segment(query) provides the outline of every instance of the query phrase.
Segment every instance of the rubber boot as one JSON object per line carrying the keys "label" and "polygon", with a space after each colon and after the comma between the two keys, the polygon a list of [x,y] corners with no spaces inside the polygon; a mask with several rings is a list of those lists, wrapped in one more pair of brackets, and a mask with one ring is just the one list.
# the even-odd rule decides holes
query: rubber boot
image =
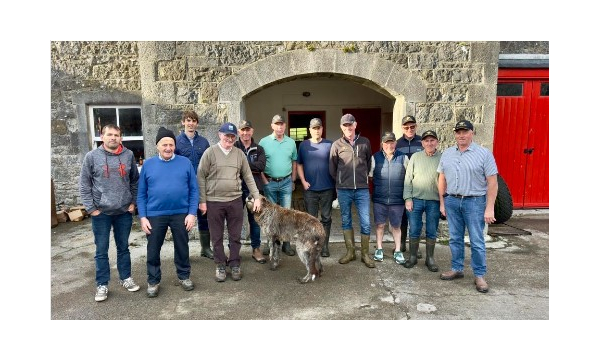
{"label": "rubber boot", "polygon": [[294,249],[291,246],[290,242],[283,242],[282,245],[282,250],[286,255],[290,256],[294,256],[296,253]]}
{"label": "rubber boot", "polygon": [[331,224],[324,226],[325,234],[325,239],[322,250],[321,251],[321,256],[324,257],[329,257],[330,255],[329,249],[328,247],[330,234]]}
{"label": "rubber boot", "polygon": [[341,264],[346,264],[352,261],[356,260],[355,250],[354,243],[354,233],[353,229],[348,229],[350,230],[343,230],[344,239],[346,246],[347,252],[345,256],[341,258],[337,261]]}
{"label": "rubber boot", "polygon": [[402,265],[406,268],[411,268],[415,266],[417,264],[418,260],[417,254],[418,252],[419,243],[419,239],[410,239],[409,250],[409,259]]}
{"label": "rubber boot", "polygon": [[439,270],[437,265],[435,264],[434,257],[434,251],[436,243],[436,239],[426,239],[426,258],[425,263],[428,269],[432,272],[436,272]]}
{"label": "rubber boot", "polygon": [[210,232],[207,230],[200,230],[199,235],[200,233],[201,250],[201,254],[200,252],[201,257],[206,257],[210,259],[214,259],[213,251],[211,250],[210,245]]}
{"label": "rubber boot", "polygon": [[400,238],[401,246],[400,251],[402,252],[406,252],[406,247],[407,229],[408,225],[401,225],[401,240]]}
{"label": "rubber boot", "polygon": [[370,235],[361,234],[361,260],[366,266],[370,268],[374,268],[375,264],[373,260],[369,255],[369,249]]}

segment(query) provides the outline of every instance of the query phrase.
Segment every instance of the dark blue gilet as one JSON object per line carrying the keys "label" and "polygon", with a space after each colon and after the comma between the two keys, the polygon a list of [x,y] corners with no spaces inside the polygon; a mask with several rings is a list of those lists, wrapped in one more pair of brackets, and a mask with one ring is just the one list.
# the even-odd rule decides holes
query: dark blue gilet
{"label": "dark blue gilet", "polygon": [[389,205],[404,205],[403,193],[404,181],[406,172],[403,164],[406,155],[399,150],[395,150],[393,157],[390,161],[387,160],[383,151],[377,152],[374,156],[375,164],[373,174],[373,180],[374,188],[372,202]]}

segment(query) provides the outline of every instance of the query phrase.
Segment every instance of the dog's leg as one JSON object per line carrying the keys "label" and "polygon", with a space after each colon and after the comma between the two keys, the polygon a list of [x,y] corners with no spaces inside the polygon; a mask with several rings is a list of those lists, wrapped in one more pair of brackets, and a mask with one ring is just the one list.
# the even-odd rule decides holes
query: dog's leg
{"label": "dog's leg", "polygon": [[311,274],[311,268],[310,264],[311,258],[311,252],[310,250],[308,251],[298,251],[298,255],[300,259],[305,266],[307,270],[307,272],[306,276],[300,279],[299,278],[300,283],[306,283],[309,281],[314,281],[314,275]]}
{"label": "dog's leg", "polygon": [[270,269],[272,270],[276,270],[279,264],[281,251],[281,243],[278,239],[274,238],[272,242],[272,246],[270,250],[270,256],[271,260]]}

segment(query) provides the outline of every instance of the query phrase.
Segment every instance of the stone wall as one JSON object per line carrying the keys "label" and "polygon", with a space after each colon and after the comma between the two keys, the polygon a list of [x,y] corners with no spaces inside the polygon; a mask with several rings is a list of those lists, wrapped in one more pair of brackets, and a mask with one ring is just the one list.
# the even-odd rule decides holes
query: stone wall
{"label": "stone wall", "polygon": [[[237,122],[243,113],[243,98],[274,83],[310,76],[336,76],[363,84],[396,99],[395,120],[407,113],[415,114],[419,122],[438,130],[443,148],[453,142],[451,127],[458,118],[466,118],[476,123],[478,143],[492,147],[499,42],[412,42],[392,41],[370,42],[303,41],[285,42],[51,42],[51,175],[55,182],[57,201],[72,204],[79,203],[78,181],[81,162],[85,153],[91,149],[85,108],[87,104],[114,103],[142,103],[143,130],[146,140],[146,158],[155,154],[153,136],[160,125],[179,129],[181,110],[193,108],[200,116],[200,133],[215,134],[217,127],[225,121]],[[217,139],[208,137],[211,143]]]}

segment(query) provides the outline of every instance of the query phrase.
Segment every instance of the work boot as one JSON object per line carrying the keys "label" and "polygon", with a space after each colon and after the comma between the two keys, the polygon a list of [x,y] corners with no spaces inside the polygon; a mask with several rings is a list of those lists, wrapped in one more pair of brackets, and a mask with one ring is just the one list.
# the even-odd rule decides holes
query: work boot
{"label": "work boot", "polygon": [[369,247],[370,235],[361,234],[361,260],[366,266],[370,268],[374,268],[375,264],[373,260],[369,257]]}
{"label": "work boot", "polygon": [[408,225],[402,225],[401,223],[401,240],[400,238],[401,246],[400,251],[402,252],[406,252],[406,247],[407,229]]}
{"label": "work boot", "polygon": [[351,261],[356,260],[354,242],[354,233],[353,229],[348,229],[350,230],[343,230],[344,240],[346,245],[347,251],[346,255],[344,257],[340,258],[338,262],[341,264],[346,264],[350,262]]}
{"label": "work boot", "polygon": [[289,256],[293,256],[296,254],[295,250],[291,248],[290,242],[283,242],[282,247],[282,251]]}
{"label": "work boot", "polygon": [[439,270],[437,265],[435,264],[434,257],[434,251],[436,243],[436,239],[426,239],[426,258],[425,263],[430,272],[436,272]]}
{"label": "work boot", "polygon": [[419,239],[410,239],[409,248],[409,259],[402,265],[406,268],[411,268],[415,266],[417,264],[418,260],[418,256],[417,256],[419,244]]}
{"label": "work boot", "polygon": [[321,251],[321,256],[324,257],[329,257],[330,255],[329,248],[328,248],[331,225],[331,224],[324,226],[325,234],[325,239],[322,250]]}
{"label": "work boot", "polygon": [[214,258],[213,252],[210,247],[210,232],[207,230],[200,230],[201,253],[200,252],[201,257],[206,257],[210,259]]}

